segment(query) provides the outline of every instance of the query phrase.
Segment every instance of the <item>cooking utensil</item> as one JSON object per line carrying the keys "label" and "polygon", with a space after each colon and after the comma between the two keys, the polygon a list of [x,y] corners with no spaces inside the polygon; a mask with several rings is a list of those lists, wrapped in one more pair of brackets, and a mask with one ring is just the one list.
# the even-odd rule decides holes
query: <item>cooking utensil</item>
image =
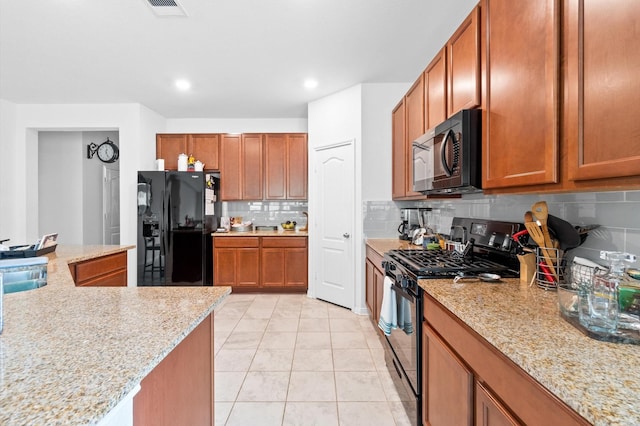
{"label": "cooking utensil", "polygon": [[473,279],[477,279],[486,282],[496,282],[500,281],[502,277],[500,275],[491,273],[479,273],[475,275],[459,275],[454,278],[454,284],[461,280]]}
{"label": "cooking utensil", "polygon": [[531,237],[536,243],[540,248],[542,252],[548,267],[552,272],[555,277],[556,274],[555,268],[552,261],[551,262],[551,257],[545,245],[546,244],[543,232],[539,226],[533,221],[533,215],[531,211],[526,211],[524,218],[524,223],[527,230],[528,230]]}
{"label": "cooking utensil", "polygon": [[548,207],[546,201],[540,201],[532,204],[532,211],[535,218],[539,225],[541,226],[545,242],[544,247],[553,247],[550,236],[547,223],[548,219]]}
{"label": "cooking utensil", "polygon": [[568,222],[552,215],[548,215],[548,225],[555,235],[556,238],[559,242],[559,248],[564,251],[578,247],[581,243],[580,233]]}

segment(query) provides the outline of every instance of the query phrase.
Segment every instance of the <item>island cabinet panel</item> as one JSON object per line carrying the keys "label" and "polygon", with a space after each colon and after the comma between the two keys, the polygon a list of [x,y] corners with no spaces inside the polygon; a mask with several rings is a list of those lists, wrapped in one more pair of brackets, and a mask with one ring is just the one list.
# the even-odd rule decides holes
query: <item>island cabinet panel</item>
{"label": "island cabinet panel", "polygon": [[188,138],[188,150],[187,154],[193,155],[195,159],[204,163],[204,170],[219,170],[220,134],[190,134]]}
{"label": "island cabinet panel", "polygon": [[[486,390],[491,389],[491,398],[500,404],[502,410],[522,424],[537,425],[589,425],[587,421],[564,403],[478,334],[429,295],[424,293],[424,309],[425,327],[429,344],[434,335],[440,338],[439,342],[447,348],[473,375],[476,382],[481,383]],[[423,362],[428,364],[431,351],[427,347],[423,351]],[[456,412],[469,408],[473,413],[472,402],[466,401],[470,405],[457,407]],[[428,373],[433,369],[429,368],[423,381],[430,384],[434,381],[428,378]],[[496,416],[496,412],[492,409],[490,415]],[[482,402],[482,395],[479,403],[487,405],[486,401]],[[425,392],[434,392],[429,387]]]}
{"label": "island cabinet panel", "polygon": [[188,154],[188,134],[156,134],[156,158],[160,159],[164,159],[165,169],[174,171],[178,171],[178,154]]}
{"label": "island cabinet panel", "polygon": [[190,425],[214,425],[214,379],[213,314],[210,314],[142,380],[140,392],[134,397],[133,414],[135,426]]}
{"label": "island cabinet panel", "polygon": [[77,286],[101,286],[106,287],[127,286],[127,251],[113,254],[83,261],[69,264],[69,268],[72,276]]}
{"label": "island cabinet panel", "polygon": [[424,73],[425,127],[425,131],[432,128],[446,120],[447,116],[447,48],[442,48],[435,58],[431,62],[427,67]]}
{"label": "island cabinet panel", "polygon": [[480,7],[476,7],[455,32],[447,44],[447,58],[449,62],[447,70],[448,80],[448,117],[461,110],[474,108],[480,105]]}
{"label": "island cabinet panel", "polygon": [[475,382],[475,426],[516,426],[520,424],[502,405],[493,395],[478,382]]}
{"label": "island cabinet panel", "polygon": [[424,424],[433,426],[466,425],[471,426],[473,422],[473,375],[456,355],[448,347],[426,323],[423,329],[423,402],[422,411]]}
{"label": "island cabinet panel", "polygon": [[487,189],[557,183],[559,174],[559,94],[559,0],[536,0],[519,2],[516,8],[511,0],[484,0],[482,11],[485,17],[486,33],[486,67],[485,110],[483,120],[483,188]]}
{"label": "island cabinet panel", "polygon": [[566,125],[566,137],[569,148],[569,180],[583,180],[640,175],[640,122],[637,111],[638,95],[640,91],[640,32],[637,27],[640,14],[640,1],[619,0],[603,2],[578,0],[568,0],[566,4],[567,71],[565,76],[567,92],[566,105],[567,114]]}
{"label": "island cabinet panel", "polygon": [[265,168],[264,199],[307,200],[307,179],[308,161],[307,134],[266,134],[264,144],[264,164]]}

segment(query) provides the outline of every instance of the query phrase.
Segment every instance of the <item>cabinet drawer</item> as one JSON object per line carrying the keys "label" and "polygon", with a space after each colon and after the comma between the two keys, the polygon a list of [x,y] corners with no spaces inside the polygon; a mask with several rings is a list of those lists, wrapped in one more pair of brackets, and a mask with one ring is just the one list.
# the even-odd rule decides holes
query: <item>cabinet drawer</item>
{"label": "cabinet drawer", "polygon": [[100,276],[89,280],[83,281],[78,281],[77,285],[78,287],[89,286],[99,286],[110,287],[127,286],[127,270],[120,270],[109,274]]}
{"label": "cabinet drawer", "polygon": [[382,264],[383,257],[376,251],[370,247],[368,245],[366,248],[366,257],[378,270],[383,271]]}
{"label": "cabinet drawer", "polygon": [[[126,276],[127,260],[127,252],[122,252],[72,264],[70,266],[77,285],[86,285],[85,282],[92,280],[96,278],[116,271],[122,272],[120,271],[124,270]],[[121,283],[116,285],[126,285],[126,278],[125,279],[124,284]]]}
{"label": "cabinet drawer", "polygon": [[262,242],[262,247],[275,248],[303,248],[307,246],[307,237],[263,237]]}
{"label": "cabinet drawer", "polygon": [[244,248],[255,247],[259,247],[259,237],[214,237],[214,247]]}

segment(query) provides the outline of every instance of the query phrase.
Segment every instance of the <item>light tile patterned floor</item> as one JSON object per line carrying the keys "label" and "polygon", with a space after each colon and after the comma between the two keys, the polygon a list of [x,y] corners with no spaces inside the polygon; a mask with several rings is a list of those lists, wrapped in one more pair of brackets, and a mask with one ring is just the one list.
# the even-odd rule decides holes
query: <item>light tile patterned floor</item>
{"label": "light tile patterned floor", "polygon": [[407,395],[400,395],[395,389],[385,365],[382,343],[368,317],[356,315],[346,309],[301,295],[231,294],[215,311],[214,333],[215,347],[215,425],[242,426],[296,425],[387,426],[410,424],[401,402]]}

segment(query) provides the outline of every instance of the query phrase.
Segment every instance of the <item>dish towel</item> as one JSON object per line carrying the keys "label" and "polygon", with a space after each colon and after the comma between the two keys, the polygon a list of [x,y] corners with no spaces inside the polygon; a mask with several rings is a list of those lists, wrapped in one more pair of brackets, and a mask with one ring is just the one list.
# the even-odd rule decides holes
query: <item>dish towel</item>
{"label": "dish towel", "polygon": [[398,306],[397,321],[397,327],[401,329],[408,335],[412,334],[414,331],[414,327],[412,323],[411,310],[411,306],[410,301],[402,297]]}
{"label": "dish towel", "polygon": [[391,278],[385,276],[383,283],[383,294],[382,303],[379,322],[378,321],[378,326],[383,332],[387,336],[391,334],[391,330],[397,328],[397,312],[396,297],[395,292],[390,288],[393,284]]}

